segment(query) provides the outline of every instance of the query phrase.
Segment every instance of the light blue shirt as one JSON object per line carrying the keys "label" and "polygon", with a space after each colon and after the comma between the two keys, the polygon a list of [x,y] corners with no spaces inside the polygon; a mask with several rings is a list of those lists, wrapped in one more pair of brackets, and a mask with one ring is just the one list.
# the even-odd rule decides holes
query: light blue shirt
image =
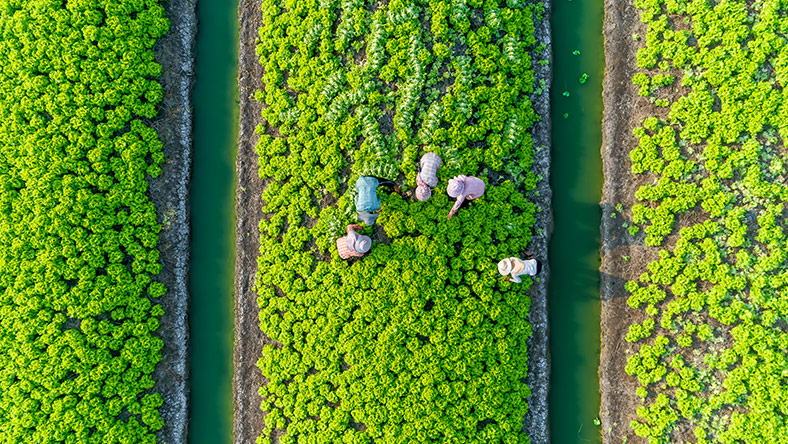
{"label": "light blue shirt", "polygon": [[379,210],[381,202],[376,192],[379,182],[376,178],[368,176],[361,176],[356,183],[356,192],[355,201],[356,211],[361,212],[368,212],[370,213]]}

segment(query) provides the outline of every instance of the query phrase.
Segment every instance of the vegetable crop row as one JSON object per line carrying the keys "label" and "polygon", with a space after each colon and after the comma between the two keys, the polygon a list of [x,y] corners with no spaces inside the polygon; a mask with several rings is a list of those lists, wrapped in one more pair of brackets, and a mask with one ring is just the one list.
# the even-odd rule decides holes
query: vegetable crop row
{"label": "vegetable crop row", "polygon": [[154,335],[163,308],[155,302],[167,289],[151,279],[160,272],[157,214],[147,195],[148,176],[158,176],[163,159],[162,144],[149,124],[163,91],[154,78],[162,74],[150,48],[170,27],[158,0],[1,0],[0,9],[0,213],[0,443],[155,443],[155,433],[163,424],[158,411],[163,398],[153,391],[152,371],[159,360],[162,341]]}
{"label": "vegetable crop row", "polygon": [[[257,283],[261,330],[271,339],[258,364],[267,382],[259,391],[266,424],[257,442],[303,443],[530,442],[522,427],[530,389],[523,381],[527,373],[526,339],[530,336],[528,278],[521,286],[498,280],[495,264],[502,258],[520,254],[529,242],[537,208],[526,197],[540,179],[531,171],[534,149],[529,130],[538,118],[529,101],[534,94],[534,20],[541,20],[542,4],[517,0],[392,0],[386,3],[360,0],[264,0],[258,54],[265,69],[264,86],[256,95],[264,105],[258,133],[259,176],[266,181]],[[332,244],[355,218],[352,183],[363,174],[397,180],[404,194],[382,194],[382,212],[374,233],[377,240],[368,256],[350,263],[341,260]],[[449,220],[445,219],[451,204],[445,192],[447,180],[457,174],[477,175],[487,181],[487,192]],[[420,156],[431,151],[443,157],[438,186],[429,202],[419,202],[410,197]]]}
{"label": "vegetable crop row", "polygon": [[[628,283],[630,307],[640,310],[642,322],[631,324],[627,340],[637,346],[627,360],[626,372],[638,379],[637,395],[643,399],[632,428],[651,443],[687,442],[752,443],[788,443],[788,353],[788,245],[786,237],[786,138],[788,134],[788,51],[785,31],[788,27],[788,11],[781,1],[635,0],[647,29],[636,59],[640,70],[632,80],[658,108],[634,132],[639,145],[630,151],[633,173],[653,176],[653,181],[641,187],[634,196],[641,202],[632,208],[634,222],[645,225],[645,244],[659,248],[659,258],[650,263],[637,280]],[[683,215],[694,222],[678,229],[676,221]]]}

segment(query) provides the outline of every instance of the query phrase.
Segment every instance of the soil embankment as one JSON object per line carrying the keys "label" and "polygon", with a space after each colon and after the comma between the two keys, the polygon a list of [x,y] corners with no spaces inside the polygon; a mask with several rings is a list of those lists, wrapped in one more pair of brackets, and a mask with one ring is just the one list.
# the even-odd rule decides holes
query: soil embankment
{"label": "soil embankment", "polygon": [[[631,3],[617,0],[606,0],[604,27],[606,68],[603,89],[604,109],[602,151],[604,180],[602,200],[601,293],[601,336],[600,377],[601,402],[600,415],[604,443],[645,442],[634,434],[628,423],[636,418],[635,411],[641,400],[635,395],[637,380],[626,374],[624,370],[631,345],[625,339],[629,326],[639,314],[627,306],[628,292],[624,289],[625,282],[637,278],[656,255],[656,249],[645,247],[643,231],[632,237],[623,224],[631,221],[631,207],[635,202],[634,193],[648,178],[644,176],[634,176],[630,172],[629,150],[638,143],[631,131],[640,124],[652,107],[649,100],[638,95],[637,88],[631,80],[636,68],[636,51],[639,46],[633,35],[644,35],[645,27],[639,20],[637,10]],[[624,211],[615,210],[620,203]]]}
{"label": "soil embankment", "polygon": [[551,15],[551,0],[543,1],[545,8],[545,14],[541,22],[535,24],[537,42],[547,45],[540,57],[546,59],[550,62],[546,67],[534,62],[535,77],[537,85],[544,80],[545,87],[543,93],[534,98],[533,108],[542,119],[532,127],[535,151],[533,171],[543,179],[537,184],[538,197],[532,198],[541,210],[536,216],[536,221],[533,228],[534,232],[529,248],[546,263],[540,281],[531,287],[531,303],[529,321],[532,325],[533,334],[528,342],[528,372],[526,381],[533,393],[529,399],[529,412],[525,415],[524,426],[533,444],[550,444],[550,425],[548,413],[548,398],[550,383],[549,330],[547,292],[551,271],[547,256],[549,240],[553,230],[552,193],[550,186],[551,140],[550,98],[553,62],[550,21]]}
{"label": "soil embankment", "polygon": [[163,268],[157,279],[166,285],[168,292],[159,300],[166,313],[160,317],[160,327],[157,333],[164,343],[161,360],[154,371],[155,391],[163,395],[164,403],[160,410],[165,426],[158,434],[159,443],[187,443],[189,374],[188,363],[188,334],[187,313],[188,305],[187,278],[189,254],[189,223],[188,186],[191,168],[192,126],[190,93],[194,75],[194,46],[196,31],[195,4],[190,0],[170,0],[163,3],[170,25],[170,31],[159,40],[154,48],[156,61],[162,65],[163,76],[158,79],[164,92],[158,116],[152,123],[162,141],[165,158],[160,176],[150,182],[150,193],[162,225],[159,246]]}
{"label": "soil embankment", "polygon": [[263,182],[258,176],[258,157],[254,150],[259,137],[254,132],[263,106],[253,97],[256,90],[260,88],[263,75],[263,70],[255,51],[257,31],[263,21],[260,0],[242,0],[239,4],[239,93],[240,117],[238,156],[236,163],[238,181],[236,208],[237,217],[236,234],[236,265],[234,295],[234,323],[235,327],[233,393],[233,443],[253,443],[264,427],[262,413],[259,407],[260,399],[257,390],[264,382],[262,374],[256,364],[262,353],[262,347],[266,339],[258,327],[258,315],[257,296],[254,287],[259,249],[259,223],[262,217],[261,201]]}
{"label": "soil embankment", "polygon": [[[257,175],[258,157],[254,150],[258,140],[254,130],[259,120],[262,105],[253,98],[254,92],[261,87],[263,71],[255,51],[255,42],[262,17],[259,0],[241,0],[239,7],[240,34],[239,51],[239,83],[240,115],[239,146],[237,162],[237,204],[235,298],[235,330],[233,396],[234,401],[233,440],[237,444],[254,442],[264,426],[262,413],[259,408],[258,387],[265,382],[256,364],[262,352],[262,346],[267,340],[258,327],[257,295],[254,290],[259,244],[259,223],[262,217],[261,198],[265,183]],[[533,237],[529,249],[542,259],[546,259],[547,245],[552,228],[551,192],[549,183],[550,151],[550,92],[552,58],[550,24],[550,1],[544,1],[546,11],[543,20],[536,24],[536,39],[547,46],[539,57],[551,60],[548,66],[534,65],[536,82],[544,81],[545,87],[542,93],[534,98],[534,109],[543,118],[532,128],[535,151],[534,172],[542,177],[537,189],[538,195],[534,201],[542,211],[537,214]],[[533,285],[530,321],[534,332],[528,342],[528,371],[526,382],[532,389],[532,395],[529,399],[529,410],[524,419],[524,427],[534,444],[546,444],[550,442],[547,400],[550,374],[548,341],[547,286],[550,268],[546,263],[540,281]]]}

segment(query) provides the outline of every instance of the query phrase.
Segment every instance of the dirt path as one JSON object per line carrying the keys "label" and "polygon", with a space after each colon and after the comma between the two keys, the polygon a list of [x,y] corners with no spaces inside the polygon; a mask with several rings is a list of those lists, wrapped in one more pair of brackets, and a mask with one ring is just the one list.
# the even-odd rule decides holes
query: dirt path
{"label": "dirt path", "polygon": [[242,444],[253,443],[264,427],[257,390],[264,382],[262,374],[256,364],[262,353],[262,348],[265,338],[258,326],[258,316],[257,295],[253,289],[257,267],[256,263],[259,249],[259,223],[262,217],[261,202],[263,183],[257,174],[258,158],[255,152],[258,136],[253,132],[259,120],[262,105],[253,98],[254,93],[259,87],[264,72],[255,52],[255,41],[262,17],[260,0],[241,0],[239,7],[240,34],[239,47],[239,83],[240,119],[238,156],[236,165],[238,178],[236,209],[237,214],[235,288],[235,322],[233,397],[234,414],[233,421],[234,443]]}
{"label": "dirt path", "polygon": [[547,45],[542,56],[550,61],[549,66],[534,65],[536,83],[543,79],[546,86],[542,95],[535,99],[533,105],[537,114],[541,116],[541,121],[536,123],[532,129],[535,151],[533,169],[536,174],[543,177],[536,187],[540,195],[533,200],[542,211],[536,215],[536,221],[533,228],[534,233],[528,248],[545,262],[540,280],[531,287],[531,302],[529,321],[532,325],[533,334],[528,341],[528,371],[526,382],[533,392],[528,401],[529,410],[524,419],[524,426],[533,444],[550,444],[550,423],[548,413],[548,399],[550,383],[549,329],[548,316],[547,290],[551,272],[547,255],[549,240],[553,230],[552,193],[550,186],[550,160],[551,144],[550,97],[552,74],[552,52],[550,23],[551,9],[551,1],[543,1],[546,11],[543,21],[536,24],[536,40]]}
{"label": "dirt path", "polygon": [[[602,433],[604,444],[620,443],[626,438],[627,443],[646,442],[634,434],[629,425],[630,421],[636,418],[635,411],[641,400],[635,395],[637,380],[625,373],[626,358],[632,345],[624,341],[630,325],[640,314],[627,305],[628,294],[623,286],[627,281],[637,278],[649,262],[655,258],[657,249],[644,247],[642,231],[633,238],[621,224],[631,221],[631,207],[635,203],[634,192],[647,179],[643,176],[633,176],[630,172],[629,150],[638,144],[631,130],[639,125],[651,107],[649,101],[637,94],[637,87],[630,82],[636,68],[636,51],[639,46],[632,34],[644,35],[645,27],[639,20],[636,8],[629,2],[617,0],[606,0],[604,26],[606,66],[603,96],[604,103],[602,151],[604,180],[602,202],[603,211],[601,229],[602,233],[601,294],[602,298],[600,376]],[[618,204],[623,205],[623,212],[615,211]]]}
{"label": "dirt path", "polygon": [[154,48],[157,62],[161,64],[163,75],[159,80],[164,90],[163,100],[159,105],[159,115],[152,123],[164,145],[165,162],[162,166],[163,174],[150,182],[150,193],[163,227],[159,243],[163,268],[157,279],[167,286],[169,292],[159,300],[165,310],[157,334],[164,342],[162,357],[154,372],[155,390],[165,398],[160,414],[166,425],[157,435],[160,443],[187,443],[188,423],[188,334],[187,313],[188,305],[187,282],[189,251],[189,223],[188,184],[191,173],[192,124],[190,95],[194,72],[194,48],[196,28],[195,5],[191,0],[170,0],[162,4],[170,21],[170,31],[157,42]]}

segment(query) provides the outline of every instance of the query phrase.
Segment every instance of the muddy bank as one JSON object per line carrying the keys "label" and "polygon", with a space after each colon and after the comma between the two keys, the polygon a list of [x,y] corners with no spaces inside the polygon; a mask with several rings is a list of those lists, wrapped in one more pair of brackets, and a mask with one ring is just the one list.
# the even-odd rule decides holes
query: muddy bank
{"label": "muddy bank", "polygon": [[[648,179],[643,176],[635,176],[630,173],[629,151],[638,143],[632,132],[648,114],[653,107],[648,100],[638,95],[636,86],[632,84],[631,79],[636,70],[636,51],[640,44],[633,38],[633,34],[645,35],[645,26],[639,21],[637,9],[628,1],[606,0],[604,27],[606,68],[603,89],[604,106],[602,151],[604,182],[602,199],[601,248],[601,339],[600,376],[601,403],[600,416],[604,443],[641,442],[645,440],[636,436],[629,426],[630,421],[636,419],[635,411],[641,400],[635,394],[637,380],[625,373],[626,359],[632,347],[625,339],[630,323],[641,321],[639,313],[627,305],[628,294],[624,288],[626,282],[636,278],[656,256],[657,249],[646,247],[642,230],[633,238],[621,224],[631,222],[631,207],[635,203],[634,192]],[[623,212],[615,210],[618,203],[622,205]]]}
{"label": "muddy bank", "polygon": [[160,319],[160,327],[157,333],[164,343],[161,360],[154,371],[155,391],[163,395],[164,403],[160,410],[165,427],[157,433],[160,443],[187,443],[188,405],[188,335],[187,312],[188,304],[187,281],[189,250],[189,224],[188,183],[190,179],[192,135],[191,100],[190,96],[194,73],[194,47],[196,28],[195,4],[189,0],[170,0],[163,3],[170,25],[170,31],[157,42],[154,48],[157,62],[161,64],[163,75],[159,80],[164,92],[158,116],[152,123],[164,145],[165,162],[162,166],[162,175],[150,181],[150,193],[162,225],[159,244],[163,269],[156,279],[167,285],[168,291],[159,301],[166,311]]}
{"label": "muddy bank", "polygon": [[[253,152],[259,138],[254,132],[263,106],[252,98],[254,93],[260,87],[263,71],[255,51],[255,41],[262,17],[259,0],[242,0],[239,6],[240,35],[239,52],[240,128],[239,132],[237,204],[235,296],[235,330],[233,394],[234,416],[234,443],[253,443],[264,426],[257,390],[265,381],[256,364],[261,355],[263,344],[268,340],[259,329],[257,300],[254,285],[259,247],[259,223],[262,217],[261,200],[264,183],[257,175],[258,156]],[[532,304],[529,321],[533,327],[533,334],[528,341],[528,374],[525,382],[532,388],[532,395],[529,399],[529,410],[524,419],[524,427],[534,444],[546,444],[550,442],[547,400],[550,374],[548,341],[547,286],[550,269],[545,256],[552,228],[551,191],[549,184],[550,164],[550,93],[552,57],[550,25],[550,2],[546,1],[544,19],[536,25],[537,41],[546,45],[546,49],[537,57],[551,60],[548,66],[534,65],[536,82],[545,81],[543,91],[532,98],[535,110],[543,118],[532,129],[535,151],[534,172],[542,177],[537,189],[539,195],[528,195],[540,208],[534,227],[534,236],[528,248],[546,263],[540,279],[531,289]]]}
{"label": "muddy bank", "polygon": [[236,250],[234,296],[234,317],[235,333],[233,361],[234,365],[233,382],[233,442],[240,444],[253,443],[263,428],[263,414],[259,407],[260,399],[257,391],[264,381],[261,372],[256,364],[261,355],[265,338],[258,325],[257,294],[253,291],[259,251],[259,223],[262,217],[261,200],[264,182],[257,175],[258,158],[254,150],[259,137],[253,132],[260,119],[262,105],[253,98],[254,93],[260,86],[264,73],[255,51],[255,42],[262,19],[261,4],[259,0],[242,0],[239,4],[239,90],[240,120],[238,154],[236,165],[238,179],[236,201],[237,224],[236,229]]}
{"label": "muddy bank", "polygon": [[550,96],[552,76],[552,51],[550,21],[551,13],[551,0],[543,1],[545,8],[545,13],[542,21],[535,24],[537,42],[547,46],[539,57],[551,61],[546,67],[534,62],[535,77],[537,85],[544,80],[545,87],[541,94],[532,98],[534,109],[541,119],[532,129],[535,152],[534,172],[543,178],[537,185],[538,196],[529,196],[529,200],[535,202],[542,211],[535,216],[534,235],[528,248],[545,263],[539,282],[535,282],[531,289],[531,304],[529,321],[532,325],[533,334],[528,341],[528,371],[526,382],[533,392],[528,402],[529,410],[524,419],[524,427],[533,444],[550,444],[550,426],[548,412],[548,398],[550,382],[549,330],[547,296],[548,285],[551,271],[547,255],[549,239],[553,231],[552,192],[550,185],[550,159],[551,143]]}

